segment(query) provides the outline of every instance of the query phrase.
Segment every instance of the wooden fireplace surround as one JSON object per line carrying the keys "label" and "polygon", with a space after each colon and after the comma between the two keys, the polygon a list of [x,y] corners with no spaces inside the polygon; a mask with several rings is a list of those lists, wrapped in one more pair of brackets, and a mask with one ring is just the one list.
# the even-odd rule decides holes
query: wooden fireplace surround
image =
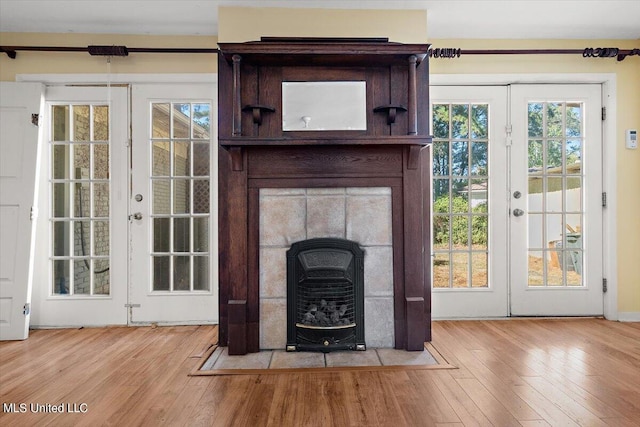
{"label": "wooden fireplace surround", "polygon": [[[259,351],[259,189],[264,188],[389,187],[392,191],[392,215],[395,348],[423,351],[425,341],[431,341],[430,262],[429,253],[430,231],[430,163],[429,108],[429,74],[426,44],[412,45],[393,43],[380,39],[264,39],[258,42],[220,44],[219,67],[219,309],[220,316],[219,345],[228,346],[229,354],[237,355]],[[282,131],[282,81],[342,81],[366,81],[366,131]]]}

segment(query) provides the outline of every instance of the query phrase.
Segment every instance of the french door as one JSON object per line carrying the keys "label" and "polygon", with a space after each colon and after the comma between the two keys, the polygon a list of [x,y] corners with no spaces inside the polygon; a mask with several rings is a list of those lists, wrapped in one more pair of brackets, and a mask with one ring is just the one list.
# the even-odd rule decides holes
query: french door
{"label": "french door", "polygon": [[600,85],[512,85],[507,86],[463,87],[435,86],[431,88],[432,107],[433,157],[432,186],[433,190],[432,229],[433,317],[501,317],[511,315],[598,315],[603,313],[602,274],[602,209],[600,205],[602,186]]}
{"label": "french door", "polygon": [[508,211],[506,196],[507,171],[505,167],[507,160],[505,128],[507,120],[507,87],[467,87],[435,86],[431,88],[433,145],[432,149],[433,169],[432,236],[433,242],[432,265],[433,276],[432,311],[434,317],[481,317],[504,316],[508,315],[507,280],[507,231],[506,227]]}
{"label": "french door", "polygon": [[47,128],[42,172],[45,178],[41,187],[38,246],[36,250],[38,266],[35,271],[49,272],[38,278],[38,286],[34,288],[33,326],[49,327],[126,324],[127,280],[127,174],[128,110],[127,89],[119,87],[48,87],[46,93],[46,113],[42,125]]}
{"label": "french door", "polygon": [[509,194],[511,210],[510,224],[510,256],[511,311],[513,315],[603,315],[603,279],[602,172],[601,85],[514,85],[511,90],[513,137],[510,156],[511,182]]}
{"label": "french door", "polygon": [[161,322],[166,323],[191,323],[214,322],[218,320],[217,287],[217,160],[216,130],[217,120],[217,88],[214,84],[185,85],[134,85],[132,90],[133,108],[132,190],[130,220],[131,242],[130,299],[130,322],[135,323]]}

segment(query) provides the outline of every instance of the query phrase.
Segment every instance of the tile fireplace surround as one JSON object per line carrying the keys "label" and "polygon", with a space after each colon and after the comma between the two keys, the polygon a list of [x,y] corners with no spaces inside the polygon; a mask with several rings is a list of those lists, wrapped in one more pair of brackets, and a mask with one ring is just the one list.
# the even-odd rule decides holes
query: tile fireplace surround
{"label": "tile fireplace surround", "polygon": [[389,348],[394,346],[393,307],[393,261],[391,199],[391,187],[350,187],[346,188],[319,188],[261,189],[259,205],[260,213],[260,234],[259,238],[260,254],[260,349],[284,349],[286,342],[286,285],[286,251],[297,241],[319,237],[333,237],[356,241],[365,252],[364,290],[365,318],[365,342],[369,348]]}

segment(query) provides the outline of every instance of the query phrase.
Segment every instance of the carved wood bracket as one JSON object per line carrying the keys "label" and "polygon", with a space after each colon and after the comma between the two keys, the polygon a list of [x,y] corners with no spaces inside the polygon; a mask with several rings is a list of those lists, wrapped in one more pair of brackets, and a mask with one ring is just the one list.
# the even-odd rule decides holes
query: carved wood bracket
{"label": "carved wood bracket", "polygon": [[387,112],[387,124],[390,125],[395,123],[396,117],[398,112],[406,112],[407,108],[403,106],[399,105],[387,105],[383,106],[379,106],[373,109],[374,113],[383,112]]}
{"label": "carved wood bracket", "polygon": [[276,111],[275,108],[269,106],[257,104],[250,104],[243,107],[241,111],[252,111],[253,123],[260,125],[262,124],[262,113],[272,113]]}

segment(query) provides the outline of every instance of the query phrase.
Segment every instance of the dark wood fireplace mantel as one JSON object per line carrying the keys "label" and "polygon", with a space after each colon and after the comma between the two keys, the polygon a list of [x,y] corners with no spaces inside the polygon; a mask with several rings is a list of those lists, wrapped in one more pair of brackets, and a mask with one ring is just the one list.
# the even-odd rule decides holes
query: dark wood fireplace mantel
{"label": "dark wood fireplace mantel", "polygon": [[[220,345],[228,346],[230,355],[259,351],[259,189],[266,188],[389,187],[392,191],[392,216],[395,347],[410,350],[423,350],[424,341],[431,341],[429,187],[430,143],[428,116],[429,96],[427,45],[405,45],[377,39],[270,39],[259,42],[220,44],[219,68],[219,231]],[[282,126],[282,81],[343,81],[354,80],[366,82],[366,129],[357,131],[283,131]]]}

